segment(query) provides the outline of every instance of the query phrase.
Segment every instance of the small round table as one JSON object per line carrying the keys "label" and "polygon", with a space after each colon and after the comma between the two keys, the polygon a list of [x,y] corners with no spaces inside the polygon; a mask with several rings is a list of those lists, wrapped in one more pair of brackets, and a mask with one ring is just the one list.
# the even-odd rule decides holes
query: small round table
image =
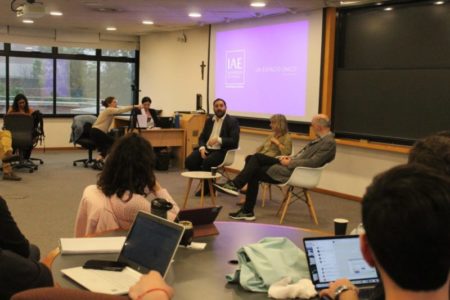
{"label": "small round table", "polygon": [[184,201],[183,208],[187,208],[186,207],[190,192],[192,183],[194,179],[200,179],[201,191],[200,204],[202,208],[204,205],[204,181],[207,180],[209,188],[211,200],[212,200],[212,203],[215,207],[215,195],[212,184],[212,179],[217,179],[221,177],[221,174],[217,173],[214,175],[211,174],[211,172],[201,171],[190,171],[186,172],[182,172],[181,175],[184,177],[188,178],[188,184],[186,192]]}

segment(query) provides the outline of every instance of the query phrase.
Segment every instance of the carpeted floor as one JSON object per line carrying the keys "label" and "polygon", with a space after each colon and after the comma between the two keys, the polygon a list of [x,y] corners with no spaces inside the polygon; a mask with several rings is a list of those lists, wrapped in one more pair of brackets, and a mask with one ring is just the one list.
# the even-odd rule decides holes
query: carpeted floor
{"label": "carpeted floor", "polygon": [[[0,195],[5,198],[14,217],[19,226],[28,239],[40,247],[43,256],[57,246],[60,237],[71,237],[73,233],[73,227],[79,201],[84,187],[96,182],[97,171],[80,166],[76,167],[72,166],[72,160],[86,157],[86,152],[77,150],[71,151],[48,151],[44,153],[38,151],[32,155],[43,159],[44,163],[33,173],[18,170],[17,174],[23,178],[21,182],[0,181]],[[350,219],[349,231],[360,223],[360,203],[317,193],[312,193],[312,197],[319,220],[319,225],[314,224],[304,203],[296,202],[289,208],[284,225],[328,231],[333,232],[333,219],[337,217]],[[187,179],[180,175],[181,169],[171,168],[168,172],[157,171],[157,178],[163,187],[167,188],[180,207],[183,201],[187,183]],[[257,218],[256,223],[278,224],[279,219],[275,214],[282,197],[281,193],[274,188],[272,201],[267,202],[263,209],[259,199],[255,212]],[[219,193],[216,204],[224,206],[218,220],[229,220],[228,213],[239,209],[235,204],[238,200],[237,198]],[[188,204],[189,208],[199,205],[199,199],[192,196]],[[207,197],[206,204],[210,203]]]}

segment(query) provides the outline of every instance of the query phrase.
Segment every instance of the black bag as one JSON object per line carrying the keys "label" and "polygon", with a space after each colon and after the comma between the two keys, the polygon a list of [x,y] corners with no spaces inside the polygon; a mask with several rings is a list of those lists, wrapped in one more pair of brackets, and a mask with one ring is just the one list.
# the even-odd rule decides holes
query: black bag
{"label": "black bag", "polygon": [[156,160],[155,167],[157,170],[166,171],[169,169],[170,159],[170,152],[166,149],[162,149],[156,153]]}

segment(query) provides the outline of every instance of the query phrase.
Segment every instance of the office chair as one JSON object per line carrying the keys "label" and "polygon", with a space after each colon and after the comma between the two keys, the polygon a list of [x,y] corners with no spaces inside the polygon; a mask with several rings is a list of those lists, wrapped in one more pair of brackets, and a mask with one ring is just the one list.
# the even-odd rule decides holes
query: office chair
{"label": "office chair", "polygon": [[96,161],[93,158],[93,152],[96,148],[95,144],[90,137],[90,131],[93,125],[96,120],[96,117],[91,115],[79,115],[75,116],[72,124],[72,130],[71,141],[75,145],[79,145],[83,148],[88,150],[88,159],[80,159],[73,161],[73,166],[77,166],[77,163],[83,163],[85,168],[88,167]]}
{"label": "office chair", "polygon": [[19,156],[19,161],[15,162],[11,164],[14,169],[18,169],[22,168],[27,169],[31,174],[34,170],[38,170],[38,166],[31,161],[25,159],[24,154],[29,149],[33,147],[33,139],[32,135],[34,127],[33,119],[30,115],[20,114],[9,114],[4,116],[4,128],[10,131],[12,136],[12,146],[15,152],[18,152]]}

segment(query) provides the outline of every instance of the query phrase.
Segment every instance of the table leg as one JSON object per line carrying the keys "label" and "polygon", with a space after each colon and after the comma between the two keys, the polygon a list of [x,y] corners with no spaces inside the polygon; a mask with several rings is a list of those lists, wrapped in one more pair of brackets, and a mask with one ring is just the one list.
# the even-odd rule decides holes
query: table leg
{"label": "table leg", "polygon": [[201,193],[200,204],[202,208],[204,205],[204,179],[200,179],[201,189]]}
{"label": "table leg", "polygon": [[215,201],[215,192],[213,188],[212,181],[211,179],[206,180],[208,181],[209,188],[210,194],[211,199],[214,206],[216,206]]}
{"label": "table leg", "polygon": [[187,203],[189,196],[190,191],[192,182],[194,180],[191,178],[188,179],[188,184],[185,196],[183,207],[183,209],[186,208]]}

